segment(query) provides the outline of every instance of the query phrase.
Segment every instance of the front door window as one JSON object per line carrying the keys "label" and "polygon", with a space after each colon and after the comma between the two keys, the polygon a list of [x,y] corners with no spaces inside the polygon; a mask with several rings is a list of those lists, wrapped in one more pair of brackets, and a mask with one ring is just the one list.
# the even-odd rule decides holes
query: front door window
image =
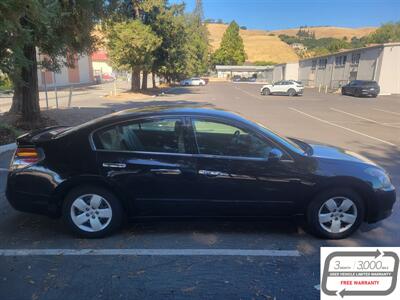
{"label": "front door window", "polygon": [[270,151],[273,147],[268,141],[263,140],[253,133],[238,127],[215,121],[198,119],[193,119],[193,127],[198,148],[199,154],[236,157],[261,158],[267,158]]}

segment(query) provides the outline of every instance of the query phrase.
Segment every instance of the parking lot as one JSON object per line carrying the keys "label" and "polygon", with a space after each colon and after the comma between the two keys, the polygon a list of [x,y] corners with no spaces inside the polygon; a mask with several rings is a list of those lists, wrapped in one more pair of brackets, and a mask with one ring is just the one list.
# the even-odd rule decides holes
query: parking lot
{"label": "parking lot", "polygon": [[[219,221],[151,221],[126,225],[120,233],[102,240],[77,239],[69,234],[59,220],[20,213],[13,210],[7,202],[4,195],[8,163],[12,155],[10,151],[0,155],[0,299],[8,299],[181,299],[190,297],[196,299],[319,299],[319,250],[321,246],[400,246],[400,215],[398,201],[391,217],[377,224],[363,225],[358,232],[346,240],[330,241],[317,239],[305,232],[296,222],[289,220],[272,220],[248,222],[223,220]],[[87,94],[81,99],[77,97],[73,104],[85,109],[81,121],[91,118],[90,114],[99,114],[109,111],[152,104],[202,104],[234,111],[263,124],[282,135],[339,146],[361,154],[373,160],[388,170],[396,187],[400,188],[400,96],[380,96],[376,99],[347,97],[337,94],[323,94],[311,89],[306,89],[303,97],[263,96],[259,93],[260,85],[243,83],[213,82],[204,87],[174,87],[164,96],[138,101],[113,102],[97,95],[91,99]],[[68,124],[68,118],[63,117],[62,122]]]}

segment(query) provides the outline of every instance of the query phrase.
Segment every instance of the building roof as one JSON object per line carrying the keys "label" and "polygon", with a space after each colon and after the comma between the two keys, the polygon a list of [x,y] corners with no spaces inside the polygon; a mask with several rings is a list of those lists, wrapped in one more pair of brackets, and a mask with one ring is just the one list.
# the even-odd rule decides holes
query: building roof
{"label": "building roof", "polygon": [[98,61],[106,61],[108,60],[108,56],[106,52],[101,50],[99,51],[97,51],[93,53],[91,57],[93,59],[91,60]]}
{"label": "building roof", "polygon": [[238,66],[218,65],[215,66],[217,67],[215,67],[217,71],[237,71],[248,72],[263,71],[271,69],[275,68],[274,67],[270,65],[266,66],[252,66],[248,65]]}
{"label": "building roof", "polygon": [[307,61],[312,60],[334,56],[354,52],[365,50],[367,50],[377,48],[391,47],[396,46],[394,47],[400,46],[400,43],[398,42],[394,43],[392,43],[378,44],[370,46],[359,48],[350,49],[333,53],[313,57],[304,59],[301,59],[299,62]]}

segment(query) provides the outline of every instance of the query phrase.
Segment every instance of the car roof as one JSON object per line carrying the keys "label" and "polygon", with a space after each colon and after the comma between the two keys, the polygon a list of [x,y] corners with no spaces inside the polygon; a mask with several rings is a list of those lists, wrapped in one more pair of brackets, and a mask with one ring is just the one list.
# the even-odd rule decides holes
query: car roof
{"label": "car roof", "polygon": [[138,108],[128,109],[109,114],[74,127],[73,131],[85,128],[96,128],[115,123],[123,122],[138,117],[164,116],[167,115],[198,115],[219,118],[225,118],[243,122],[246,123],[250,123],[250,121],[236,113],[223,110],[219,108],[215,108],[205,105],[186,105],[155,105]]}

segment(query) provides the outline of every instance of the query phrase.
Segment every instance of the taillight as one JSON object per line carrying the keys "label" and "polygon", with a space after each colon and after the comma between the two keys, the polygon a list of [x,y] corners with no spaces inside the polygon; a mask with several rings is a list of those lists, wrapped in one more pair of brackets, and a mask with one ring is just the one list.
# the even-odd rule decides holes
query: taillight
{"label": "taillight", "polygon": [[10,167],[11,170],[16,169],[20,169],[36,163],[40,161],[43,157],[39,150],[35,148],[17,148],[16,150],[12,161]]}

